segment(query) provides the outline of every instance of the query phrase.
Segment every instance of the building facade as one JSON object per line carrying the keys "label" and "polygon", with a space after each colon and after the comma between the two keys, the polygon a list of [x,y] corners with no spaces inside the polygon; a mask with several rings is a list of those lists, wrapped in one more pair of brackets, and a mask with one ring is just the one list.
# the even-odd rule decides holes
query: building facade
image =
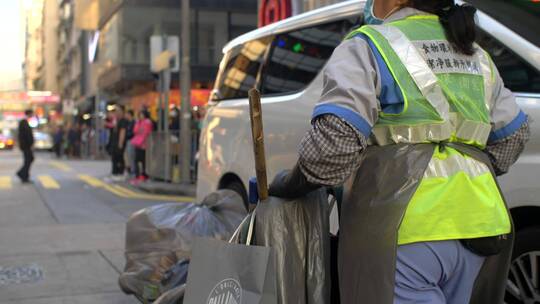
{"label": "building facade", "polygon": [[[150,2],[142,0],[101,0],[99,8],[100,14],[99,18],[98,85],[101,94],[106,97],[107,101],[122,104],[136,109],[142,106],[154,109],[157,103],[156,86],[156,77],[150,70],[150,36],[181,36],[181,0],[155,0]],[[257,0],[200,0],[191,2],[191,59],[192,89],[210,91],[222,55],[221,49],[232,38],[256,28],[257,22]],[[171,85],[172,91],[171,101],[178,104],[180,99],[178,73],[173,73]]]}
{"label": "building facade", "polygon": [[297,2],[296,6],[300,9],[299,13],[301,12],[305,12],[311,10],[336,3],[346,1],[344,0],[292,0],[293,2]]}
{"label": "building facade", "polygon": [[70,118],[80,116],[79,109],[81,106],[85,107],[91,87],[91,66],[88,57],[88,42],[89,32],[77,28],[74,21],[75,13],[75,0],[62,0],[58,2],[59,20],[57,33],[58,39],[58,49],[57,56],[58,64],[57,75],[58,89],[62,98],[64,115],[68,116],[67,123],[74,122]]}
{"label": "building facade", "polygon": [[28,90],[38,90],[42,87],[41,78],[41,72],[43,61],[43,12],[44,0],[33,0],[29,2],[26,12],[26,32],[24,76],[25,76],[25,88]]}
{"label": "building facade", "polygon": [[44,0],[42,21],[43,49],[42,53],[43,57],[40,72],[40,83],[43,87],[39,88],[44,91],[49,91],[54,94],[58,93],[58,55],[57,57],[58,49],[58,37],[59,11],[58,0]]}

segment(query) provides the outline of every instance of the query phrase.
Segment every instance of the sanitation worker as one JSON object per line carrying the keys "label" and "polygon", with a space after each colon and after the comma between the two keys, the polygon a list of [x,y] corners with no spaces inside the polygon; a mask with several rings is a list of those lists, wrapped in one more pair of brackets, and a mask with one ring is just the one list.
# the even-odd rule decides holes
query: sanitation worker
{"label": "sanitation worker", "polygon": [[452,0],[368,0],[364,12],[366,25],[350,33],[333,54],[324,72],[324,89],[313,114],[312,126],[301,142],[298,162],[293,170],[280,173],[270,186],[270,195],[286,198],[298,197],[320,186],[344,185],[345,193],[341,212],[339,256],[339,268],[341,304],[439,303],[502,303],[511,254],[513,229],[507,207],[494,176],[505,173],[520,155],[529,136],[528,117],[520,110],[511,92],[505,88],[500,76],[488,54],[475,43],[475,7],[457,4]]}

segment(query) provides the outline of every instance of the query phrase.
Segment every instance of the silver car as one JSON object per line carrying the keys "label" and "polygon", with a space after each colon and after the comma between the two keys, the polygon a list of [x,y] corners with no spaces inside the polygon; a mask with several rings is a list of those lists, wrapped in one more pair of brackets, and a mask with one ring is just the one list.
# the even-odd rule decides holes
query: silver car
{"label": "silver car", "polygon": [[[262,93],[268,168],[270,178],[283,169],[292,168],[297,158],[297,145],[308,128],[312,110],[321,93],[322,87],[321,71],[333,50],[350,30],[361,25],[364,2],[356,0],[341,3],[306,13],[253,31],[233,40],[226,46],[202,132],[199,157],[197,196],[201,198],[214,190],[226,188],[238,191],[245,199],[248,180],[255,175],[251,143],[247,91],[255,85]],[[512,270],[509,277],[506,300],[507,304],[518,303],[540,303],[540,125],[534,122],[540,119],[540,4],[529,1],[510,1],[470,0],[478,8],[479,44],[490,53],[507,87],[514,92],[521,107],[530,117],[532,135],[526,149],[516,165],[499,180],[510,206],[517,233]]]}
{"label": "silver car", "polygon": [[35,130],[33,131],[34,139],[34,149],[37,150],[49,151],[52,150],[53,146],[53,142],[52,137],[49,133],[43,131]]}

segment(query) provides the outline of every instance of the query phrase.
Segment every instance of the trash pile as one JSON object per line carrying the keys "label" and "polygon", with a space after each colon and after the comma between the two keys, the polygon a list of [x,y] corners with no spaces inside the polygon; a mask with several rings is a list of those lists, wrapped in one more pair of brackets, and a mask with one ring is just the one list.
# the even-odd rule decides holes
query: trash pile
{"label": "trash pile", "polygon": [[[248,216],[244,207],[242,198],[233,191],[223,190],[212,193],[199,204],[188,205],[168,204],[148,208],[135,213],[128,222],[126,240],[126,267],[118,283],[127,294],[134,294],[145,303],[151,301],[155,304],[256,304],[326,304],[334,301],[332,281],[332,261],[329,216],[330,207],[327,189],[319,189],[292,201],[268,196],[260,95],[255,88],[249,91],[256,174],[256,191],[250,191],[250,201],[258,204]],[[193,249],[193,260],[190,256]]]}
{"label": "trash pile", "polygon": [[196,237],[210,238],[218,240],[228,240],[247,214],[241,196],[231,190],[219,190],[209,195],[199,204],[184,204],[172,203],[153,206],[134,213],[127,222],[125,251],[126,263],[124,270],[119,279],[119,285],[126,294],[132,294],[144,301],[156,301],[153,303],[166,304],[178,303],[183,295],[191,255],[192,243]]}

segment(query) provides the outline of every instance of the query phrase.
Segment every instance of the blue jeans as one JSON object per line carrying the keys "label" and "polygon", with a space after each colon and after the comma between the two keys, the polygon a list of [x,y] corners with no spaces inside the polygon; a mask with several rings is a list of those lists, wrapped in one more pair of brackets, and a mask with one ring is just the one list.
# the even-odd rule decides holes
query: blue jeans
{"label": "blue jeans", "polygon": [[126,144],[126,156],[127,166],[129,166],[130,170],[129,174],[135,174],[137,166],[137,164],[135,160],[135,147],[131,144],[132,143],[128,140]]}
{"label": "blue jeans", "polygon": [[398,247],[396,266],[396,277],[394,299],[394,304],[465,304],[469,302],[475,280],[483,264],[485,258],[468,251],[457,239],[452,241],[425,242],[403,245]]}

